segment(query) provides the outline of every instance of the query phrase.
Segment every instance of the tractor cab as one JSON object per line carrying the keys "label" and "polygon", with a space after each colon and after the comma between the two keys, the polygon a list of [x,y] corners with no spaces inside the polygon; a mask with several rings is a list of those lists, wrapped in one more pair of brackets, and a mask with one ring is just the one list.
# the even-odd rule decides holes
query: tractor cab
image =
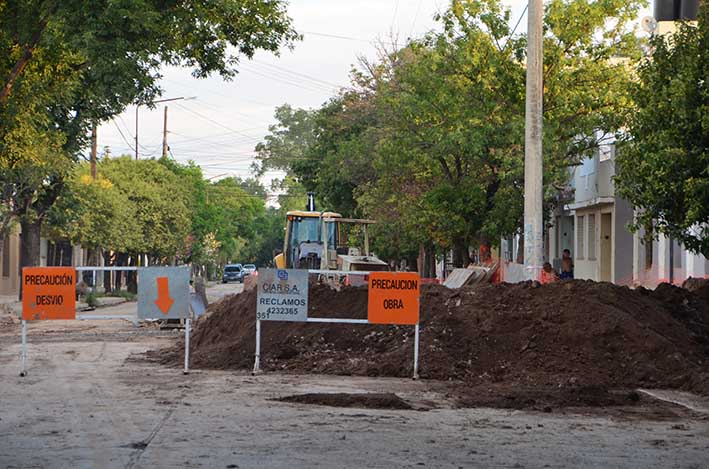
{"label": "tractor cab", "polygon": [[[375,271],[388,270],[388,265],[370,253],[367,226],[376,223],[371,220],[343,218],[341,214],[327,211],[323,212],[315,211],[314,195],[310,192],[306,211],[287,211],[287,221],[283,252],[274,257],[275,267],[281,269],[301,269],[331,271]],[[362,248],[351,247],[350,242],[356,238],[362,238],[363,244]]]}
{"label": "tractor cab", "polygon": [[340,214],[332,212],[304,211],[288,211],[287,216],[287,222],[283,252],[275,258],[276,268],[303,269],[320,269],[324,251],[328,247],[337,246],[339,241],[339,227],[337,223],[323,223],[324,218],[331,220],[341,218]]}

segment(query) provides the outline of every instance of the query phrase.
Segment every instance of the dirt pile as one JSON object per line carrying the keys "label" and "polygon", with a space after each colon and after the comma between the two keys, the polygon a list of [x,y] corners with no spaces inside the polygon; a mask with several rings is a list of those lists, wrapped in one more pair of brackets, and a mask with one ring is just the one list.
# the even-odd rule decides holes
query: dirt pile
{"label": "dirt pile", "polygon": [[[542,285],[534,283],[482,285],[454,290],[435,285],[424,286],[421,299],[421,321],[420,374],[422,378],[463,380],[469,386],[507,384],[526,388],[593,387],[609,388],[662,387],[681,388],[709,394],[709,314],[706,303],[698,296],[683,288],[663,284],[655,291],[643,289],[634,290],[610,284],[576,280]],[[412,376],[413,328],[409,326],[332,325],[262,322],[262,367],[266,370],[405,377]],[[198,322],[192,337],[192,363],[195,368],[250,369],[254,364],[256,290],[225,298],[213,307],[212,315]],[[339,317],[366,318],[367,288],[345,288],[341,293],[319,284],[310,288],[309,313],[310,317]],[[178,365],[182,358],[183,346],[179,343],[163,361]]]}
{"label": "dirt pile", "polygon": [[701,299],[707,304],[709,304],[709,279],[701,278],[693,278],[691,277],[683,282],[682,286],[683,288],[692,292]]}
{"label": "dirt pile", "polygon": [[299,403],[337,407],[350,407],[374,409],[384,409],[411,410],[412,406],[395,394],[391,393],[364,393],[360,394],[344,393],[310,393],[290,396],[288,396],[274,400],[282,402]]}

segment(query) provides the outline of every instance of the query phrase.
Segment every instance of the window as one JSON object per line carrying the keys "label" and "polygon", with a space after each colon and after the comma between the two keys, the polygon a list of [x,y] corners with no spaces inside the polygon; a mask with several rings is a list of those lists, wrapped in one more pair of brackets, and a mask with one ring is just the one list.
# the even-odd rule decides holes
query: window
{"label": "window", "polygon": [[584,226],[584,216],[577,216],[577,245],[576,249],[577,259],[584,259],[584,255],[585,251],[584,246],[584,233],[585,235]]}
{"label": "window", "polygon": [[2,260],[2,277],[9,277],[10,273],[10,241],[9,236],[5,236],[2,240],[2,254],[1,252]]}
{"label": "window", "polygon": [[615,144],[611,143],[612,144],[603,144],[599,146],[599,161],[601,162],[613,159],[615,155]]}
{"label": "window", "polygon": [[588,234],[587,238],[588,248],[588,260],[596,260],[596,253],[595,218],[595,214],[588,214]]}

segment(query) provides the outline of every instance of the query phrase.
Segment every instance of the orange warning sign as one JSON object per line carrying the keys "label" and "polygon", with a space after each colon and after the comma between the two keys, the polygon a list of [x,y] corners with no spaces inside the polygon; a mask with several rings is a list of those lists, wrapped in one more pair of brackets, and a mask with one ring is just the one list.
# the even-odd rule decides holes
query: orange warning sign
{"label": "orange warning sign", "polygon": [[415,325],[419,319],[419,305],[420,279],[418,273],[405,272],[401,273],[389,272],[372,272],[369,277],[368,308],[368,319],[369,323],[384,324]]}
{"label": "orange warning sign", "polygon": [[23,304],[22,319],[27,320],[44,320],[75,319],[76,279],[76,270],[71,267],[24,267],[22,273],[22,300]]}

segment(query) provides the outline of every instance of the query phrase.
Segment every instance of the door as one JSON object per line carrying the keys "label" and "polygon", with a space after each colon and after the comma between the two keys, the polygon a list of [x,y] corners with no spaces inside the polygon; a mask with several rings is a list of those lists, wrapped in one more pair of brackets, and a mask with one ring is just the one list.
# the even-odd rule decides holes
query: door
{"label": "door", "polygon": [[612,213],[601,213],[600,252],[600,281],[612,282],[612,248],[613,244],[612,233]]}

